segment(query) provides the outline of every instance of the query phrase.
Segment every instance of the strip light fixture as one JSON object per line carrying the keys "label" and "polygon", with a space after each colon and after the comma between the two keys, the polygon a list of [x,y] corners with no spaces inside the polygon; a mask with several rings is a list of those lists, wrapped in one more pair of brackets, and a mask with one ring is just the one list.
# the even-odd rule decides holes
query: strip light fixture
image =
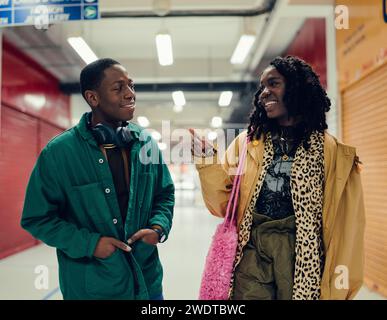
{"label": "strip light fixture", "polygon": [[92,63],[93,62],[97,60],[98,58],[89,46],[82,37],[69,37],[67,40],[72,47],[82,59],[86,64]]}
{"label": "strip light fixture", "polygon": [[171,65],[174,63],[173,62],[172,40],[170,34],[164,32],[156,35],[156,45],[159,63],[162,66],[166,66]]}
{"label": "strip light fixture", "polygon": [[214,128],[218,128],[222,127],[223,122],[221,117],[215,116],[214,116],[211,121],[211,126]]}
{"label": "strip light fixture", "polygon": [[223,91],[220,95],[218,103],[220,107],[225,107],[230,105],[233,94],[233,92],[231,91]]}
{"label": "strip light fixture", "polygon": [[245,60],[255,41],[255,35],[251,35],[246,34],[242,35],[234,51],[230,61],[233,64],[242,64]]}
{"label": "strip light fixture", "polygon": [[184,106],[186,103],[185,97],[183,91],[175,91],[172,93],[172,97],[175,105],[178,106]]}

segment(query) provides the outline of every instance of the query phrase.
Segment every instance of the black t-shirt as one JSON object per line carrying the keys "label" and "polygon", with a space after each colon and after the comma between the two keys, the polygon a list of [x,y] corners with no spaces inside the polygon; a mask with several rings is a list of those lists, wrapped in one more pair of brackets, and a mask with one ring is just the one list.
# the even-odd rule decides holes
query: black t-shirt
{"label": "black t-shirt", "polygon": [[[122,219],[123,223],[125,223],[127,213],[129,196],[129,187],[126,182],[125,173],[124,161],[122,152],[120,148],[117,147],[112,149],[105,149],[107,156],[109,165],[112,175],[115,189]],[[130,175],[130,161],[129,157],[130,155],[129,150],[127,147],[125,151],[128,161],[128,171]],[[130,178],[129,176],[129,182]]]}
{"label": "black t-shirt", "polygon": [[[267,215],[273,219],[282,219],[294,214],[290,184],[291,176],[291,170],[297,148],[300,142],[300,141],[293,127],[282,127],[272,131],[272,138],[274,155],[273,160],[268,169],[258,198],[255,205],[256,211],[261,214]],[[285,159],[283,156],[286,155]]]}

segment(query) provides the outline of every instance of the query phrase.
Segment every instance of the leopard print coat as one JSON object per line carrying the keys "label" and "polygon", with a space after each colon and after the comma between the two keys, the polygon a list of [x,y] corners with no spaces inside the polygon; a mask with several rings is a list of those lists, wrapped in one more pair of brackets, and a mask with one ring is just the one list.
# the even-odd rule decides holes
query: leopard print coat
{"label": "leopard print coat", "polygon": [[[293,296],[293,300],[318,300],[320,296],[320,287],[323,268],[322,225],[323,196],[324,184],[324,134],[319,132],[313,132],[310,138],[310,147],[307,151],[301,143],[297,150],[292,167],[291,178],[291,190],[296,222],[295,271],[294,275]],[[263,164],[262,171],[258,179],[251,201],[246,210],[242,221],[240,225],[237,252],[234,264],[234,272],[243,257],[243,248],[249,241],[252,224],[253,213],[267,170],[273,159],[274,153],[272,141],[270,133],[268,133],[265,140]],[[232,297],[233,279],[231,280],[229,296]]]}

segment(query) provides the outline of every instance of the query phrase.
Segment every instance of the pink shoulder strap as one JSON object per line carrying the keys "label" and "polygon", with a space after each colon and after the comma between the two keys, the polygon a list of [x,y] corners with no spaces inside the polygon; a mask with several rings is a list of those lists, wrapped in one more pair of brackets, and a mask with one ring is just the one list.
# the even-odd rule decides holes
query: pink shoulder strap
{"label": "pink shoulder strap", "polygon": [[[239,193],[241,180],[241,176],[243,171],[244,166],[247,153],[247,145],[249,141],[248,137],[244,144],[244,146],[242,152],[239,156],[239,162],[235,178],[234,177],[233,185],[230,197],[227,206],[225,220],[229,222],[229,223],[233,223],[234,222],[236,218],[235,213],[236,213],[237,205],[239,197]],[[233,206],[231,212],[231,205]]]}

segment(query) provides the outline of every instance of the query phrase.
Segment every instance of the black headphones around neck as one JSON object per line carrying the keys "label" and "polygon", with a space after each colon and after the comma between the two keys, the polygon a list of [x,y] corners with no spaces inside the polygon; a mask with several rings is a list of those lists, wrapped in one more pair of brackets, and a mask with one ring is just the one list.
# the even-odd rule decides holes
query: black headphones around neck
{"label": "black headphones around neck", "polygon": [[129,122],[123,122],[121,126],[120,126],[115,129],[108,125],[101,123],[96,124],[98,125],[93,126],[91,121],[92,117],[92,113],[90,111],[87,115],[87,121],[88,127],[91,131],[99,146],[100,145],[107,146],[111,148],[118,147],[122,148],[124,147],[128,147],[132,141],[133,137],[130,130],[127,126]]}

